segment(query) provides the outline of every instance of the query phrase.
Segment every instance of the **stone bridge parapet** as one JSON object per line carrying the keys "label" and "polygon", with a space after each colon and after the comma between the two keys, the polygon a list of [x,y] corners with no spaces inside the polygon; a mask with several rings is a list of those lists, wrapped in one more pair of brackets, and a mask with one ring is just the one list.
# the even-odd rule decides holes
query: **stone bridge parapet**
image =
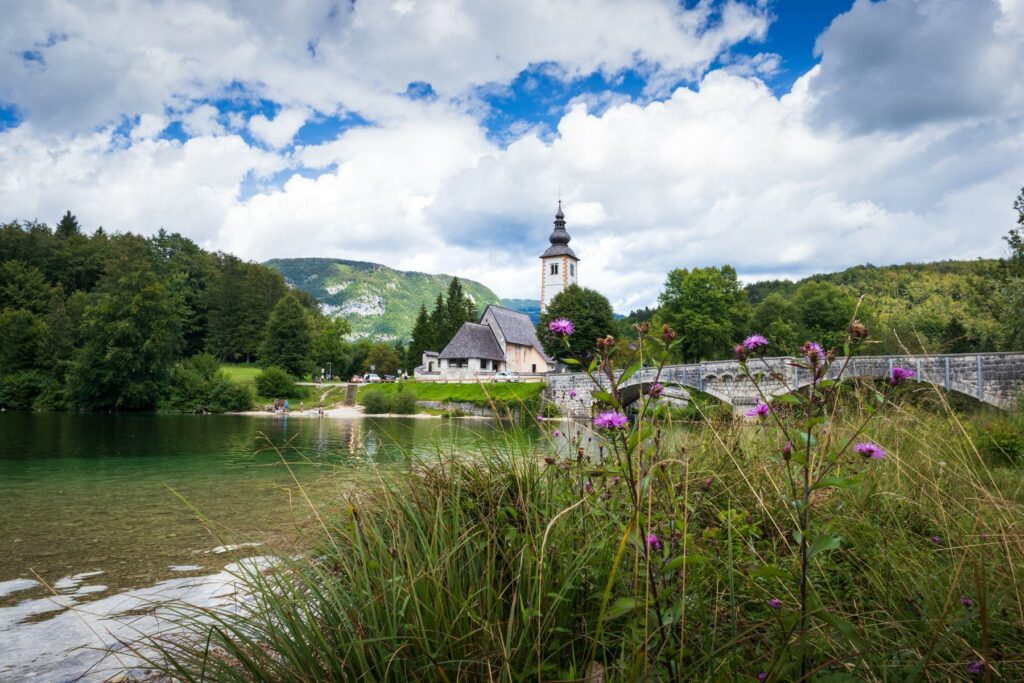
{"label": "stone bridge parapet", "polygon": [[[1014,407],[1024,391],[1024,353],[965,354],[874,356],[858,356],[836,359],[827,376],[836,377],[844,366],[843,377],[884,379],[890,376],[893,366],[916,370],[915,380],[932,384],[976,398],[981,401],[1005,409]],[[759,392],[742,374],[737,360],[721,360],[664,367],[657,381],[667,386],[674,385],[707,393],[738,408],[756,404]],[[563,373],[547,375],[546,398],[558,405],[563,414],[575,416],[589,415],[593,404],[592,391],[596,389],[593,381],[584,373]],[[749,360],[748,367],[753,373],[762,373],[761,389],[769,396],[784,394],[808,385],[812,377],[808,370],[794,367],[794,358],[779,357]],[[627,402],[634,400],[658,377],[656,368],[642,368],[625,385]],[[607,390],[608,379],[601,377],[601,388]]]}

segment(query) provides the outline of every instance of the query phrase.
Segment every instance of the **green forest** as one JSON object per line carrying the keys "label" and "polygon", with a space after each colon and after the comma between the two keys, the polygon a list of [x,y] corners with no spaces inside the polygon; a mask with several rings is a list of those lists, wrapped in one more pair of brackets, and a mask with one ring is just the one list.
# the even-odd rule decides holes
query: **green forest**
{"label": "green forest", "polygon": [[278,271],[227,254],[206,252],[184,236],[162,232],[148,238],[129,233],[107,233],[102,227],[87,235],[69,211],[54,228],[38,222],[11,222],[0,226],[0,408],[9,409],[64,410],[248,410],[254,398],[251,387],[231,380],[220,368],[221,362],[255,362],[280,366],[296,377],[312,372],[314,357],[334,361],[337,369],[361,363],[373,348],[357,348],[345,342],[346,322],[323,317],[315,298],[288,287]]}

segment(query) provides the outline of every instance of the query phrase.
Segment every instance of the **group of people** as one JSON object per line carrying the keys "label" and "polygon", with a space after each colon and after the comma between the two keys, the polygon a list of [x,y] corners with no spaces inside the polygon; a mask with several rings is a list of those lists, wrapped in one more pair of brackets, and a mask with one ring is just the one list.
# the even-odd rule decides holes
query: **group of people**
{"label": "group of people", "polygon": [[[290,412],[290,405],[288,399],[275,399],[271,404],[267,406],[268,410],[276,415],[283,415]],[[325,415],[323,404],[321,402],[317,407],[317,415],[321,417]],[[304,412],[304,401],[300,401],[300,412]]]}

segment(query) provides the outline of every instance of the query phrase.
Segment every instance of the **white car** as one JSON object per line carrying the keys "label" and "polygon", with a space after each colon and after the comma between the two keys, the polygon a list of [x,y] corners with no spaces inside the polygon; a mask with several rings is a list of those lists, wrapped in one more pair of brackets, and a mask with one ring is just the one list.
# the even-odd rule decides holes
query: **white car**
{"label": "white car", "polygon": [[369,373],[364,376],[364,383],[379,383],[382,381],[380,375]]}
{"label": "white car", "polygon": [[507,372],[503,371],[501,372],[497,372],[493,377],[493,381],[498,382],[520,382],[520,378],[516,373],[512,372]]}

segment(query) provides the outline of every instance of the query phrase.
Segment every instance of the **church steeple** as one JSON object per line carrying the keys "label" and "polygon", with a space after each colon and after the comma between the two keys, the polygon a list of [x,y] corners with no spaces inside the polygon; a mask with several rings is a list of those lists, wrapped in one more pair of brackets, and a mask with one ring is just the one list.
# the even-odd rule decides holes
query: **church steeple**
{"label": "church steeple", "polygon": [[578,277],[578,258],[569,245],[571,238],[565,227],[566,224],[560,198],[555,216],[553,232],[549,236],[550,247],[541,255],[542,267],[541,294],[540,300],[542,312],[546,307],[548,302],[567,287],[572,284],[576,284]]}

